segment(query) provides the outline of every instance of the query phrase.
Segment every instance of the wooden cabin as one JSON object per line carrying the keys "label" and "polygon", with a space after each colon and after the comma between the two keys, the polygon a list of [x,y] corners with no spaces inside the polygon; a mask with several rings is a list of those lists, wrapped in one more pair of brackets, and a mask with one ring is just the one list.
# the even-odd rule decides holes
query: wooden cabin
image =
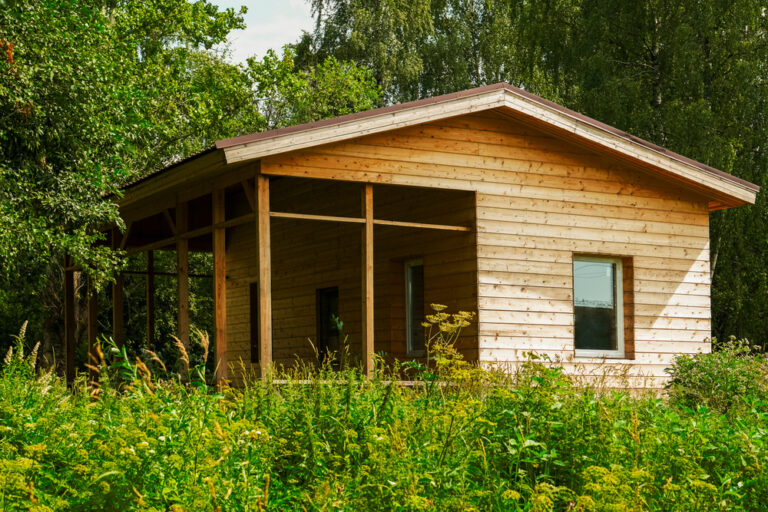
{"label": "wooden cabin", "polygon": [[[476,323],[464,332],[458,346],[467,359],[481,364],[514,365],[536,351],[576,373],[593,376],[613,367],[628,376],[632,386],[660,386],[675,354],[711,350],[709,211],[755,203],[757,186],[647,142],[504,83],[303,125],[218,141],[215,146],[127,186],[119,204],[128,232],[114,235],[113,244],[129,253],[176,250],[178,265],[178,327],[180,339],[189,340],[188,251],[212,251],[214,260],[216,356],[220,378],[230,377],[232,364],[241,360],[257,373],[320,352],[338,350],[342,339],[333,317],[340,317],[353,354],[370,373],[374,353],[400,361],[424,356],[422,320],[432,302],[447,305],[449,310],[477,311]],[[123,322],[119,279],[113,314],[117,338]]]}

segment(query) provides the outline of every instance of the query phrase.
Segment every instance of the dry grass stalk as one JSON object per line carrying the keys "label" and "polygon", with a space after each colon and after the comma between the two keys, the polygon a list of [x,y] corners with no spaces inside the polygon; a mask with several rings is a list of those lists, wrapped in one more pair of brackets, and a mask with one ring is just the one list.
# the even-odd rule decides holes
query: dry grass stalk
{"label": "dry grass stalk", "polygon": [[203,359],[203,364],[207,363],[208,353],[209,355],[210,338],[208,333],[204,332],[199,329],[195,329],[195,334],[200,338],[200,343],[204,350]]}
{"label": "dry grass stalk", "polygon": [[145,381],[150,382],[152,377],[151,371],[149,369],[141,359],[137,355],[136,360],[136,367],[139,374]]}
{"label": "dry grass stalk", "polygon": [[184,369],[187,370],[189,369],[189,364],[190,362],[187,350],[183,343],[179,338],[174,335],[171,335],[174,341],[174,343],[181,356],[180,358],[184,365]]}
{"label": "dry grass stalk", "polygon": [[137,498],[137,504],[142,507],[143,507],[147,506],[146,502],[145,502],[141,493],[134,487],[132,487],[133,492],[136,494]]}
{"label": "dry grass stalk", "polygon": [[145,351],[150,357],[150,361],[153,361],[158,363],[162,369],[164,371],[168,371],[167,370],[163,362],[158,356],[156,353],[150,350],[146,349]]}

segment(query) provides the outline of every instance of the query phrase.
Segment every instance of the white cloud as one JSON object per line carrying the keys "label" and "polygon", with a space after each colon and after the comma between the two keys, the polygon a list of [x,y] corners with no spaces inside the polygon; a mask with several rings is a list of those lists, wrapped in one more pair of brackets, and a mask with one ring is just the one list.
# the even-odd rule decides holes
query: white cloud
{"label": "white cloud", "polygon": [[311,16],[311,7],[308,1],[300,0],[210,0],[221,9],[231,7],[237,9],[242,5],[248,6],[248,12],[245,16],[246,29],[234,31],[230,34],[229,41],[231,55],[230,60],[234,62],[244,62],[246,58],[253,56],[262,57],[269,48],[280,50],[283,45],[294,42],[298,39],[303,31],[311,31],[313,27],[313,20]]}

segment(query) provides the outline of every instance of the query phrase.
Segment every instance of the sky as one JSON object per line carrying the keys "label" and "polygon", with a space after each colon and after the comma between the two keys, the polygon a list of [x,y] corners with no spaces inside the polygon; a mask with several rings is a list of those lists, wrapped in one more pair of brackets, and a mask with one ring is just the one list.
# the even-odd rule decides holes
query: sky
{"label": "sky", "polygon": [[284,44],[294,42],[300,37],[302,30],[311,31],[313,27],[310,4],[307,0],[209,0],[222,9],[230,7],[237,9],[244,5],[249,8],[245,17],[246,29],[231,32],[229,40],[231,52],[230,60],[237,63],[244,62],[246,58],[255,55],[262,58],[268,49],[280,50]]}

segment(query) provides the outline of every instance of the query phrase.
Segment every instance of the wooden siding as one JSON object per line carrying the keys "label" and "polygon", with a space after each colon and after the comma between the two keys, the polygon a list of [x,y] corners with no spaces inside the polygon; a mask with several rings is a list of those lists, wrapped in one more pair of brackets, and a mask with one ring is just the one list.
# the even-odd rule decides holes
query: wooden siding
{"label": "wooden siding", "polygon": [[[612,255],[632,259],[634,359],[608,361],[621,372],[626,364],[634,381],[659,385],[674,354],[709,350],[710,322],[709,233],[707,199],[680,186],[609,157],[604,157],[493,112],[463,116],[263,159],[262,172],[273,175],[318,178],[472,191],[476,193],[477,300],[479,329],[477,343],[479,360],[491,364],[514,364],[532,350],[563,362],[567,367],[587,375],[604,373],[605,361],[573,357],[573,305],[572,254]],[[466,273],[473,273],[473,261],[465,260]],[[349,248],[356,260],[360,253]]]}

